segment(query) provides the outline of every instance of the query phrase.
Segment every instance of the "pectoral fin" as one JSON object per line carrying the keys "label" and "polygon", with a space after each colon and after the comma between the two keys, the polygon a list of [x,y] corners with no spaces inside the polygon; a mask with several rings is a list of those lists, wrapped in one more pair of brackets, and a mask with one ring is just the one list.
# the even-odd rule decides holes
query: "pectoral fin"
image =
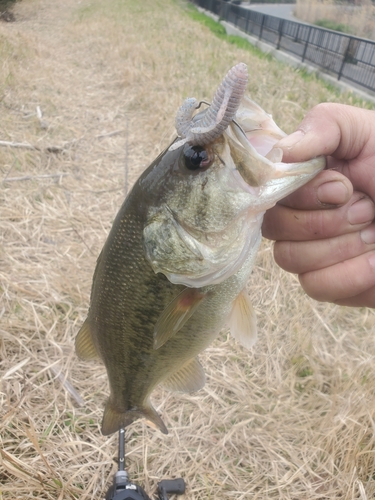
{"label": "pectoral fin", "polygon": [[169,390],[188,393],[195,392],[202,388],[205,384],[205,379],[206,379],[204,371],[198,359],[196,358],[190,361],[185,365],[178,371],[172,375],[167,378],[167,379],[161,383],[165,387]]}
{"label": "pectoral fin", "polygon": [[249,348],[253,346],[257,339],[257,328],[255,312],[245,288],[234,301],[232,311],[231,311],[228,323],[232,336],[244,346],[244,347]]}
{"label": "pectoral fin", "polygon": [[75,349],[77,354],[80,359],[85,360],[90,360],[99,358],[99,355],[95,346],[92,339],[92,335],[89,326],[88,319],[86,319],[78,333],[75,342]]}
{"label": "pectoral fin", "polygon": [[187,321],[191,317],[206,295],[197,289],[190,288],[186,288],[171,301],[162,313],[155,326],[154,333],[154,348],[158,349],[163,345],[184,326]]}

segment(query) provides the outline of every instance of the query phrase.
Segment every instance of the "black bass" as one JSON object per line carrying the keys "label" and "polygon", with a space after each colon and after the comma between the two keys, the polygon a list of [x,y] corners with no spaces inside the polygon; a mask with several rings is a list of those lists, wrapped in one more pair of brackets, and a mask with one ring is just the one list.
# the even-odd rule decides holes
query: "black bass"
{"label": "black bass", "polygon": [[229,327],[233,336],[246,347],[252,346],[256,339],[256,321],[246,288],[261,239],[261,228],[264,212],[281,199],[311,179],[326,165],[322,157],[303,163],[291,164],[282,163],[282,151],[272,147],[284,134],[260,107],[244,96],[247,84],[247,66],[240,62],[230,70],[219,87],[210,106],[201,111],[202,104],[192,98],[186,99],[177,114],[176,127],[179,137],[142,174],[127,197],[118,214],[97,262],[93,280],[89,313],[76,339],[76,353],[83,360],[100,358],[106,366],[110,388],[110,396],[105,408],[102,426],[103,434],[108,435],[142,417],[166,434],[168,430],[150,402],[150,395],[158,383],[177,391],[193,392],[203,387],[206,377],[197,357],[217,336],[224,326]]}

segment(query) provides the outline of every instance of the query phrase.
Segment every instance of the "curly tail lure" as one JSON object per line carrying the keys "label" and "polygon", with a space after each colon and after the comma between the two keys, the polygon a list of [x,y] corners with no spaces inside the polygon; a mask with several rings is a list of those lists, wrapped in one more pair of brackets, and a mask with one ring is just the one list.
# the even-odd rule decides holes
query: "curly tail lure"
{"label": "curly tail lure", "polygon": [[229,70],[215,94],[212,103],[209,108],[203,112],[193,117],[195,110],[199,108],[200,104],[195,98],[187,98],[177,112],[175,123],[177,133],[181,139],[170,146],[169,150],[172,151],[178,148],[187,142],[193,145],[203,146],[213,141],[221,135],[235,117],[237,111],[239,107],[241,100],[245,93],[248,80],[248,73],[246,64],[240,63]]}

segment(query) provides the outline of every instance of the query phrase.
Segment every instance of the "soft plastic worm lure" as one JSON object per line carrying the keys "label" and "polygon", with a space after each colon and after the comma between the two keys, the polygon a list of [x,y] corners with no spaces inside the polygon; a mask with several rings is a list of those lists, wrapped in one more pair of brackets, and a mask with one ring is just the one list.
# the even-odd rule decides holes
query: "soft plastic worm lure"
{"label": "soft plastic worm lure", "polygon": [[173,151],[187,142],[193,145],[198,145],[203,146],[213,141],[220,136],[234,118],[246,89],[248,78],[247,66],[243,63],[240,63],[229,70],[215,94],[212,103],[209,108],[193,117],[193,113],[201,104],[194,98],[187,98],[179,109],[177,113],[175,122],[176,130],[181,139],[170,146],[169,150]]}

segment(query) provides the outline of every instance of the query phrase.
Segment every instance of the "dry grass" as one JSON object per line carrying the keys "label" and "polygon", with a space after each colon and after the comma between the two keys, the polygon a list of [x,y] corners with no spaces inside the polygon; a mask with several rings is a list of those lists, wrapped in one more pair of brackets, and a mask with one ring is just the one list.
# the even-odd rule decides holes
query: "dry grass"
{"label": "dry grass", "polygon": [[[184,5],[170,0],[132,0],[82,1],[24,0],[15,7],[16,23],[0,24],[0,140],[27,143],[39,149],[0,147],[1,197],[1,237],[0,440],[0,499],[100,499],[112,481],[117,451],[116,436],[102,437],[99,426],[108,389],[104,367],[77,361],[73,347],[74,337],[86,314],[94,264],[126,189],[173,136],[174,112],[187,95],[209,98],[223,75],[235,62],[245,61],[251,69],[249,93],[270,112],[285,130],[291,132],[308,108],[323,100],[353,102],[350,95],[339,96],[316,80],[221,41],[186,15]],[[209,379],[205,389],[192,396],[156,391],[153,400],[170,430],[168,437],[150,430],[140,421],[129,428],[127,452],[130,476],[151,491],[159,478],[183,476],[188,483],[188,499],[268,499],[295,500],[373,498],[375,494],[374,475],[375,312],[315,303],[303,294],[296,279],[275,267],[270,244],[264,243],[249,287],[259,318],[260,340],[251,352],[244,351],[225,334],[201,357]],[[58,376],[67,377],[85,402],[81,407]],[[59,152],[48,152],[50,145],[64,148]]]}
{"label": "dry grass", "polygon": [[325,20],[331,21],[337,25],[343,25],[348,28],[350,33],[356,36],[375,40],[375,7],[371,0],[363,0],[354,5],[347,2],[340,3],[335,0],[296,0],[295,14],[299,19],[313,24],[318,21]]}

